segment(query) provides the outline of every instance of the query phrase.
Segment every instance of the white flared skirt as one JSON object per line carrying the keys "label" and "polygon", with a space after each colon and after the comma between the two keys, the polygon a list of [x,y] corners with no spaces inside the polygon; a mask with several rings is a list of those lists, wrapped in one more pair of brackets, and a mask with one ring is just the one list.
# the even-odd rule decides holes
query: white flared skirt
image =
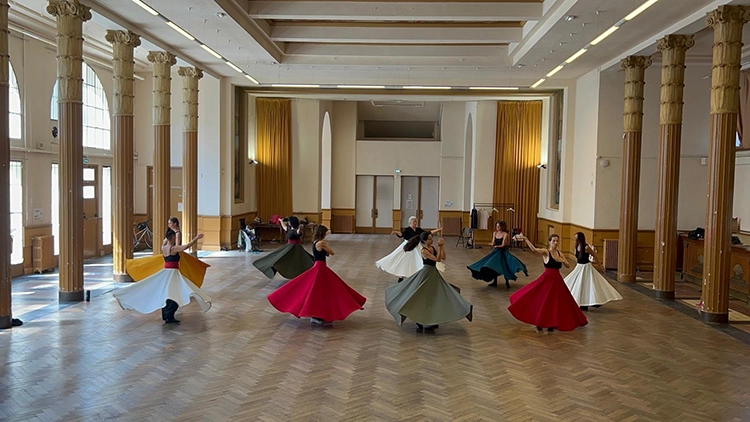
{"label": "white flared skirt", "polygon": [[591,263],[582,264],[578,263],[574,269],[564,280],[569,290],[579,306],[585,306],[602,305],[610,301],[620,300],[623,298],[594,267]]}
{"label": "white flared skirt", "polygon": [[178,269],[163,269],[140,281],[119,290],[113,294],[123,310],[134,310],[143,314],[147,314],[162,308],[166,305],[167,298],[173,300],[181,307],[190,303],[191,298],[195,298],[204,313],[211,308],[211,301],[210,297],[181,274]]}
{"label": "white flared skirt", "polygon": [[[394,251],[376,262],[376,266],[380,269],[398,277],[408,277],[419,271],[423,266],[423,261],[421,253],[422,248],[421,244],[416,248],[409,252],[405,252],[403,248],[408,241],[404,240]],[[439,271],[445,272],[445,266],[442,262],[438,262],[436,266]]]}

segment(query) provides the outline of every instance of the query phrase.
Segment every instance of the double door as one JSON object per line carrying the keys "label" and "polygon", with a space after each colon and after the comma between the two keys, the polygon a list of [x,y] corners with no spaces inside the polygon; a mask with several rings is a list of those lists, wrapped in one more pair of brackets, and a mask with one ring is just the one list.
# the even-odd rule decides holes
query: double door
{"label": "double door", "polygon": [[391,232],[393,223],[394,193],[394,180],[393,176],[365,176],[359,175],[356,180],[356,233],[376,234],[386,234]]}
{"label": "double door", "polygon": [[417,218],[418,226],[426,229],[434,229],[438,227],[438,223],[439,215],[438,211],[439,205],[439,177],[417,176],[401,176],[401,226],[404,227],[408,226],[410,217],[413,216]]}

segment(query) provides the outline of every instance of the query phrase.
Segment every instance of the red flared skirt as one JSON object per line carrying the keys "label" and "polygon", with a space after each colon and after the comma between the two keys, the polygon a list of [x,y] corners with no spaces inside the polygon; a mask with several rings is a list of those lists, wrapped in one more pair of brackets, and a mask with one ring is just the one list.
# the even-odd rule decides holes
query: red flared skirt
{"label": "red flared skirt", "polygon": [[328,321],[343,320],[354,311],[363,309],[366,299],[349,286],[322,261],[316,261],[313,267],[285,284],[268,296],[268,301],[279,311],[289,313],[297,317],[313,317]]}
{"label": "red flared skirt", "polygon": [[571,294],[560,274],[559,270],[546,268],[542,275],[510,296],[511,305],[507,308],[515,318],[523,322],[543,328],[554,328],[561,331],[569,331],[588,323],[587,319]]}

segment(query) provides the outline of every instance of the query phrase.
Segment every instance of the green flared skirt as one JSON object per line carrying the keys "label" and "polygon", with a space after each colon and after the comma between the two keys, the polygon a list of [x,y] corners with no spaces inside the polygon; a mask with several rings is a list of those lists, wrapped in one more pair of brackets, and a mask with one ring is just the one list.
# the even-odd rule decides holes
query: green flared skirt
{"label": "green flared skirt", "polygon": [[254,261],[253,265],[270,279],[274,277],[277,272],[285,278],[290,279],[295,278],[312,267],[314,263],[313,256],[305,250],[301,244],[287,244]]}

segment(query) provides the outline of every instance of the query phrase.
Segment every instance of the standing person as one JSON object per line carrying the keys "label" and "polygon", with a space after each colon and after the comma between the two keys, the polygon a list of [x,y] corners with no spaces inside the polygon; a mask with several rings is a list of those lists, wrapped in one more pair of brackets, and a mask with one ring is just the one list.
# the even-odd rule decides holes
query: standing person
{"label": "standing person", "polygon": [[313,324],[329,325],[334,321],[343,320],[354,311],[363,309],[366,298],[358,293],[348,285],[334,272],[326,264],[327,257],[335,254],[325,239],[328,228],[320,224],[317,228],[314,236],[312,250],[315,261],[313,267],[282,286],[268,296],[268,300],[274,308],[280,311],[289,313],[298,318],[303,317],[310,317]]}
{"label": "standing person", "polygon": [[287,279],[293,279],[313,267],[313,256],[308,253],[301,244],[301,240],[304,228],[300,223],[297,217],[293,216],[289,217],[286,235],[288,243],[265,256],[252,262],[254,266],[270,279],[274,277],[277,272]]}
{"label": "standing person", "polygon": [[622,297],[593,266],[590,257],[593,257],[594,261],[598,262],[595,249],[586,243],[585,235],[581,232],[577,232],[574,236],[575,240],[575,253],[577,260],[577,264],[573,271],[564,279],[565,283],[576,301],[582,310],[587,311],[589,306],[598,307],[610,301],[622,300]]}
{"label": "standing person", "polygon": [[587,324],[587,319],[580,309],[564,282],[559,271],[562,266],[570,267],[566,257],[558,250],[559,237],[556,233],[548,237],[549,247],[544,249],[535,248],[533,244],[526,238],[520,235],[520,239],[525,241],[532,251],[542,256],[545,269],[542,275],[510,296],[510,305],[508,309],[515,318],[521,321],[535,326],[540,332],[544,327],[551,331],[557,329],[563,331],[569,331]]}
{"label": "standing person", "polygon": [[[404,247],[409,240],[419,236],[426,231],[417,226],[417,220],[414,215],[409,218],[409,225],[400,232],[394,230],[391,234],[403,239],[402,243],[388,255],[375,262],[376,266],[380,269],[398,277],[399,284],[406,277],[413,275],[423,267],[423,260],[420,252],[421,248],[413,249],[407,252]],[[439,228],[428,232],[434,234],[441,232],[443,228]],[[440,263],[438,269],[444,272],[445,268],[444,264]]]}
{"label": "standing person", "polygon": [[423,267],[413,275],[405,279],[403,283],[390,286],[385,291],[385,306],[400,326],[407,318],[417,322],[417,332],[433,332],[442,324],[466,318],[471,322],[473,318],[473,307],[460,294],[460,289],[446,282],[436,268],[436,264],[445,259],[444,239],[439,239],[437,251],[433,246],[433,235],[429,232],[424,232],[418,237],[413,237],[403,248],[408,252],[414,250],[422,243],[423,247],[420,252],[424,262]]}
{"label": "standing person", "polygon": [[510,236],[507,230],[507,225],[504,221],[496,222],[493,240],[489,245],[494,249],[488,255],[471,265],[466,267],[471,271],[473,278],[487,282],[492,282],[489,287],[498,287],[497,278],[502,275],[505,279],[506,288],[510,289],[510,280],[517,280],[516,273],[522,272],[528,277],[527,267],[522,262],[508,251],[508,247],[510,244]]}
{"label": "standing person", "polygon": [[170,217],[168,221],[168,228],[174,231],[175,233],[175,242],[176,246],[178,246],[182,245],[182,238],[180,226],[179,221],[176,217]]}
{"label": "standing person", "polygon": [[204,313],[211,308],[211,298],[182,274],[179,270],[180,254],[204,236],[200,233],[197,237],[184,245],[175,245],[175,231],[167,229],[162,248],[162,255],[164,263],[164,268],[156,273],[136,283],[130,285],[117,291],[113,294],[123,310],[134,310],[146,315],[162,307],[162,318],[165,323],[180,323],[174,316],[179,307],[189,304],[191,297],[196,299]]}

